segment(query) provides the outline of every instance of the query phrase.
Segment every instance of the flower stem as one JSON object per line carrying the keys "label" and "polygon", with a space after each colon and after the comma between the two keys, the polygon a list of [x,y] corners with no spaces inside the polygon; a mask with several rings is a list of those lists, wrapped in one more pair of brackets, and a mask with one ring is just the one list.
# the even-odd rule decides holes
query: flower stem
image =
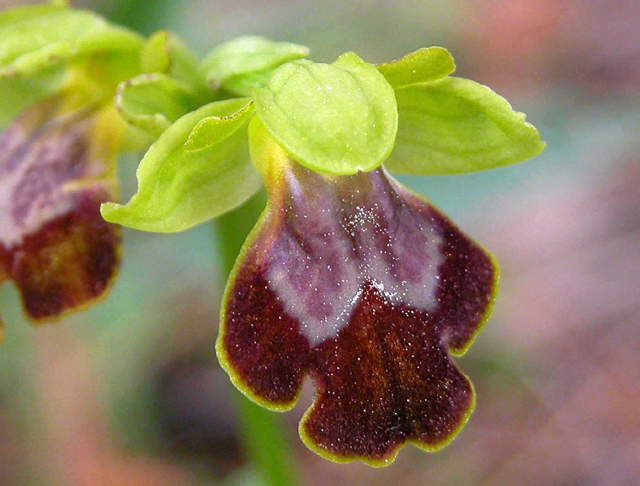
{"label": "flower stem", "polygon": [[[255,404],[237,392],[237,402],[240,426],[246,452],[260,476],[261,484],[276,486],[294,485],[299,484],[293,464],[293,458],[278,415]],[[254,225],[265,205],[265,194],[261,192],[235,210],[217,219],[215,223],[218,248],[227,275],[231,272],[237,256],[246,237]]]}

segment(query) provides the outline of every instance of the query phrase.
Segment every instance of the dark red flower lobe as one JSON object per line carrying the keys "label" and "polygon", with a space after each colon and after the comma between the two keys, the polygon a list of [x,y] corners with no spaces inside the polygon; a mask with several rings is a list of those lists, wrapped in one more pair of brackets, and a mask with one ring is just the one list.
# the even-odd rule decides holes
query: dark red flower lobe
{"label": "dark red flower lobe", "polygon": [[325,457],[340,461],[359,459],[376,466],[391,462],[400,446],[408,442],[431,451],[446,445],[466,421],[474,405],[473,389],[467,378],[453,365],[449,354],[462,355],[487,317],[495,293],[497,270],[490,256],[426,201],[404,188],[382,169],[350,176],[331,177],[317,174],[291,161],[267,177],[269,205],[248,240],[228,284],[217,352],[236,385],[254,400],[278,411],[294,406],[304,377],[309,373],[318,389],[316,402],[305,414],[299,432],[308,446]]}
{"label": "dark red flower lobe", "polygon": [[27,314],[36,321],[57,318],[66,312],[86,305],[103,294],[117,271],[120,252],[120,229],[104,221],[99,212],[100,203],[114,199],[117,192],[114,171],[117,128],[110,125],[110,109],[65,112],[64,98],[54,98],[32,107],[19,116],[0,136],[0,280],[13,279],[18,287]]}

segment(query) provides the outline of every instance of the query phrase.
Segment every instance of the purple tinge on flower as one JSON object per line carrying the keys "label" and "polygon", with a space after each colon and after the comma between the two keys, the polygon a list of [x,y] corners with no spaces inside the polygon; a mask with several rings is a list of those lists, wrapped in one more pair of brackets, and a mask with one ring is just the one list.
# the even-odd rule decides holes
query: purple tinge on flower
{"label": "purple tinge on flower", "polygon": [[423,199],[404,188],[381,168],[368,173],[336,177],[317,174],[293,162],[266,177],[270,203],[244,248],[228,285],[218,350],[223,366],[228,370],[235,384],[254,400],[270,408],[284,410],[295,405],[304,377],[309,373],[318,389],[317,398],[301,422],[300,433],[309,447],[324,456],[340,461],[360,459],[376,466],[391,462],[400,446],[408,442],[431,451],[446,445],[466,422],[475,404],[472,384],[454,365],[449,355],[462,355],[487,317],[495,292],[498,272],[491,257]]}
{"label": "purple tinge on flower", "polygon": [[105,292],[118,267],[120,236],[119,227],[106,223],[100,216],[99,207],[102,202],[114,199],[117,192],[114,171],[116,134],[101,129],[109,128],[105,109],[65,112],[63,98],[53,98],[32,107],[19,116],[0,136],[0,282],[7,279],[15,280],[26,311],[33,320],[44,320],[58,317],[66,312],[85,305],[98,298]]}

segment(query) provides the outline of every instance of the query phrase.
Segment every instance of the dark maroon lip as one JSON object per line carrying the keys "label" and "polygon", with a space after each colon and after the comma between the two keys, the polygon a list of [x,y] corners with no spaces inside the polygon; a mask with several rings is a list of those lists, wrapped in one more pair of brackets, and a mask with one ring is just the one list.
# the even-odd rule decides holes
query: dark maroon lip
{"label": "dark maroon lip", "polygon": [[423,199],[406,190],[382,169],[345,177],[321,176],[294,163],[284,171],[284,194],[271,194],[272,204],[231,279],[224,315],[222,343],[230,371],[246,387],[245,391],[274,408],[285,408],[295,403],[304,377],[309,373],[318,389],[317,400],[302,422],[301,433],[311,447],[331,457],[347,460],[358,457],[373,463],[391,459],[400,445],[408,441],[433,451],[447,443],[466,421],[474,403],[472,385],[451,361],[448,350],[459,351],[467,347],[484,320],[493,297],[496,271],[490,256]]}
{"label": "dark maroon lip", "polygon": [[71,310],[81,308],[102,296],[117,271],[120,257],[120,229],[104,221],[99,212],[100,204],[116,197],[116,182],[112,175],[116,156],[107,148],[97,146],[94,136],[95,112],[84,110],[75,114],[61,116],[62,97],[54,97],[30,108],[14,120],[0,137],[0,232],[0,274],[14,280],[20,292],[26,312],[34,320],[54,319]]}

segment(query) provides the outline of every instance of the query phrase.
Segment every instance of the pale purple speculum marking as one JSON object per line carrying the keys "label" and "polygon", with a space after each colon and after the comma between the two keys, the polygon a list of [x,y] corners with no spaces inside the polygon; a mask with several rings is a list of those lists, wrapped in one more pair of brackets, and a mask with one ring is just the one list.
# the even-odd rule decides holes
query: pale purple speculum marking
{"label": "pale purple speculum marking", "polygon": [[270,285],[288,313],[300,322],[301,332],[313,346],[336,337],[347,324],[367,282],[375,288],[392,304],[404,304],[420,311],[432,311],[437,305],[436,293],[439,277],[439,267],[444,260],[441,248],[442,237],[433,221],[405,203],[401,195],[402,188],[381,168],[371,172],[347,176],[333,177],[317,174],[295,163],[285,168],[283,208],[279,208],[282,227],[273,246],[267,276]]}
{"label": "pale purple speculum marking", "polygon": [[20,244],[25,236],[37,232],[44,223],[69,212],[74,203],[74,192],[67,189],[67,184],[86,179],[103,177],[107,170],[101,160],[95,161],[89,159],[89,142],[92,119],[78,114],[72,116],[53,118],[60,101],[53,99],[36,106],[20,116],[0,137],[0,214],[2,218],[0,229],[0,244],[8,249]]}

